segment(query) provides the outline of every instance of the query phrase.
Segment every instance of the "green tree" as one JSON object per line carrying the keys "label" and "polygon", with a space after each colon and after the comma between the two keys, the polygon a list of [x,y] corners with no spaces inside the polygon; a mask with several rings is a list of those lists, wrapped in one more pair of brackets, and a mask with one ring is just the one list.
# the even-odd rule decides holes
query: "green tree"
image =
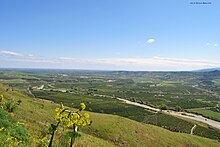
{"label": "green tree", "polygon": [[161,109],[159,110],[167,110],[167,105],[163,103],[164,104],[161,104],[159,108]]}
{"label": "green tree", "polygon": [[178,112],[182,110],[182,108],[181,107],[177,105],[175,108],[176,111]]}

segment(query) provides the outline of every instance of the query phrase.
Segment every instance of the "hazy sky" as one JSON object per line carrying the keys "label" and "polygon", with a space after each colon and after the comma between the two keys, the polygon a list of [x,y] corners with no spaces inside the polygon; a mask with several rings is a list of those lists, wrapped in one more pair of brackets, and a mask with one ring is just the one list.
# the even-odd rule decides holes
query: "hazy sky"
{"label": "hazy sky", "polygon": [[[45,68],[61,68],[84,69],[131,70],[188,70],[212,67],[220,67],[220,0],[201,1],[187,0],[0,0],[0,67]],[[206,2],[206,4],[190,4],[193,2]]]}

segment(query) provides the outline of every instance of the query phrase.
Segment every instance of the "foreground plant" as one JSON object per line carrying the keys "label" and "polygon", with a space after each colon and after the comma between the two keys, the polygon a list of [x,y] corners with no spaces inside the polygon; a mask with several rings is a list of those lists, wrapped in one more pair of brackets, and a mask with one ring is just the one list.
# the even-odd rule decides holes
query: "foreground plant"
{"label": "foreground plant", "polygon": [[4,96],[2,95],[0,95],[0,103],[2,103],[4,99]]}
{"label": "foreground plant", "polygon": [[23,126],[24,124],[20,122],[16,122],[14,121],[12,115],[11,117],[9,110],[8,112],[5,106],[7,102],[4,102],[4,96],[2,95],[0,95],[0,146],[3,147],[12,147],[22,145],[26,145],[24,144],[28,143],[29,133]]}
{"label": "foreground plant", "polygon": [[52,145],[53,140],[55,133],[60,125],[61,125],[65,128],[69,128],[71,131],[68,132],[70,139],[71,137],[70,143],[70,147],[72,147],[75,141],[75,140],[77,133],[78,127],[81,127],[86,126],[91,124],[90,117],[88,113],[82,113],[83,110],[85,110],[86,106],[84,103],[81,103],[79,108],[78,111],[74,112],[64,108],[64,107],[61,103],[61,106],[55,109],[55,124],[51,124],[49,131],[51,135],[50,144],[49,142],[49,147],[53,146]]}

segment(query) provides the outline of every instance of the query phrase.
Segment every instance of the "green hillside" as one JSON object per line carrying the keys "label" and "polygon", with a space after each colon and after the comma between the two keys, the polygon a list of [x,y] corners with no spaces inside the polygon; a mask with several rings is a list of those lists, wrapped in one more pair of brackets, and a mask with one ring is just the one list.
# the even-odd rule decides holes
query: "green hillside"
{"label": "green hillside", "polygon": [[[140,123],[120,116],[107,114],[103,114],[88,112],[91,116],[93,123],[91,126],[82,128],[80,131],[81,136],[75,141],[75,146],[220,146],[220,143],[215,140],[213,140],[193,135],[186,134],[182,133],[175,133],[162,128],[151,125]],[[39,140],[45,136],[45,133],[48,128],[49,124],[53,123],[54,110],[58,105],[48,101],[30,98],[26,94],[21,92],[17,90],[13,90],[6,86],[0,85],[0,94],[4,94],[6,101],[13,99],[15,101],[21,100],[21,104],[17,108],[14,114],[11,114],[14,120],[21,122],[24,122],[25,126],[30,133],[29,142],[30,146],[36,146],[36,140]],[[56,141],[60,140],[59,135],[59,131],[56,137]]]}

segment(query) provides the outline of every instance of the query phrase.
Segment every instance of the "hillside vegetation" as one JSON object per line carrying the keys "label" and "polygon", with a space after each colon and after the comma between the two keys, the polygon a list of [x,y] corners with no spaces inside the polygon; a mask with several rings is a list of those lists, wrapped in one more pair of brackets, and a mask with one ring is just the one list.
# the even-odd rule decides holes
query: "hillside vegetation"
{"label": "hillside vegetation", "polygon": [[[212,81],[220,78],[220,72],[209,72],[205,73],[197,72],[147,72],[115,71],[98,71],[56,70],[42,69],[12,70],[9,69],[0,71],[0,78],[1,82],[12,87],[20,90],[29,95],[29,97],[47,100],[57,103],[62,103],[66,106],[76,108],[82,102],[86,104],[88,111],[92,112],[117,115],[134,120],[139,122],[158,126],[174,132],[191,133],[192,126],[197,125],[193,132],[196,135],[209,138],[211,139],[220,140],[220,130],[206,125],[200,125],[200,123],[172,116],[165,113],[156,113],[145,109],[123,103],[117,99],[121,98],[160,109],[176,111],[186,111],[197,108],[206,109],[208,107],[210,111],[204,116],[213,119],[213,113],[218,112],[220,103],[219,102],[220,98],[219,91],[220,86],[213,83]],[[215,119],[219,116],[215,115]]]}
{"label": "hillside vegetation", "polygon": [[[83,128],[80,131],[81,136],[76,140],[75,145],[78,146],[219,146],[220,143],[214,140],[209,139],[193,135],[186,134],[182,133],[175,133],[162,128],[151,125],[140,123],[120,116],[107,114],[102,114],[90,112],[89,113],[93,122],[91,126]],[[20,100],[21,104],[17,108],[17,109],[13,115],[13,119],[17,121],[25,123],[25,128],[30,132],[29,143],[32,146],[37,146],[36,142],[44,137],[45,137],[49,124],[53,123],[54,110],[58,105],[49,101],[42,100],[31,98],[17,90],[13,90],[6,86],[0,85],[0,93],[4,95],[6,100],[13,99],[16,101]],[[55,139],[58,141],[59,139],[59,131]]]}

